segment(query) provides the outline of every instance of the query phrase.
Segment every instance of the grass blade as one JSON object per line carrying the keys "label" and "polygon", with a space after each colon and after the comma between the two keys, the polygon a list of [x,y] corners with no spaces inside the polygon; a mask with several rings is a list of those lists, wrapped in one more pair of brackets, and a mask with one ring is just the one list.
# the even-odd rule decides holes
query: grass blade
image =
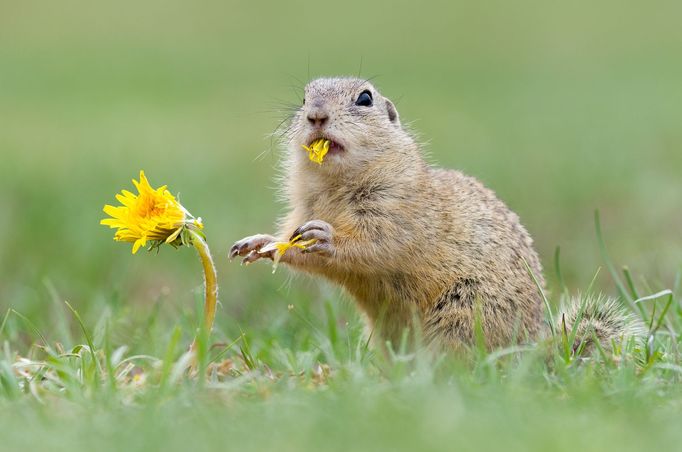
{"label": "grass blade", "polygon": [[40,339],[43,343],[46,349],[49,350],[49,345],[47,340],[42,334],[36,326],[26,317],[24,315],[13,309],[11,310],[14,314],[23,320],[26,324]]}
{"label": "grass blade", "polygon": [[633,299],[637,299],[640,298],[637,291],[632,277],[628,266],[623,266],[622,270],[627,284]]}
{"label": "grass blade", "polygon": [[529,274],[533,280],[543,300],[548,315],[548,319],[552,335],[554,338],[556,335],[556,326],[554,316],[551,307],[544,291],[537,278],[530,267],[526,259],[522,257],[525,266]]}
{"label": "grass blade", "polygon": [[[651,329],[650,334],[654,334],[660,327],[669,309],[672,304],[674,297],[674,293],[670,290],[664,290],[657,293],[644,297],[638,299],[634,302],[638,305],[643,302],[648,301],[656,300],[668,296],[667,301],[661,313],[659,316],[655,326],[649,328]],[[653,325],[653,314],[652,319],[651,325]]]}
{"label": "grass blade", "polygon": [[0,335],[1,337],[3,332],[8,319],[11,312],[12,311],[9,307],[5,315],[1,324],[0,325]]}
{"label": "grass blade", "polygon": [[641,305],[636,305],[633,299],[628,292],[620,278],[612,261],[606,247],[602,232],[599,211],[595,210],[595,224],[596,234],[601,255],[614,282],[621,297],[626,300],[634,311],[639,311],[646,324],[647,316],[645,311]]}
{"label": "grass blade", "polygon": [[173,359],[178,344],[181,338],[182,332],[180,327],[176,325],[171,336],[171,338],[167,347],[162,366],[159,383],[159,395],[164,393],[172,371],[173,363]]}
{"label": "grass blade", "polygon": [[560,259],[560,248],[558,245],[555,250],[554,257],[554,264],[555,272],[559,286],[560,286],[562,291],[565,293],[567,292],[567,287],[564,280],[561,270]]}
{"label": "grass blade", "polygon": [[100,364],[96,356],[94,345],[92,340],[79,314],[72,306],[68,301],[64,302],[71,311],[79,324],[87,343],[93,360],[95,364],[95,370],[98,376],[102,375],[101,374]]}

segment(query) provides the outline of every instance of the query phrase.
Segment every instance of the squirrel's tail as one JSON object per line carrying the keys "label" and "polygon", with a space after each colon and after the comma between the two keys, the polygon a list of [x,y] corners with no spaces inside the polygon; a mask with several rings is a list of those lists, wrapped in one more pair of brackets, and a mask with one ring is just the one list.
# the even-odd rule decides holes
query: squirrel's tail
{"label": "squirrel's tail", "polygon": [[639,317],[625,309],[618,300],[600,294],[571,298],[570,303],[562,307],[556,321],[557,333],[573,340],[572,347],[574,351],[581,349],[583,353],[590,353],[597,340],[603,350],[611,350],[613,345],[633,337],[641,338],[646,335],[647,330]]}

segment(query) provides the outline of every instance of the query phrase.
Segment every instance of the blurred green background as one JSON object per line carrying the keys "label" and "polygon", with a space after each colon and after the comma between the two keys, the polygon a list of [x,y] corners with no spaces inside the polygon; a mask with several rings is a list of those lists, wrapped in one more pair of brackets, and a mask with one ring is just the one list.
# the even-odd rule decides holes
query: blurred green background
{"label": "blurred green background", "polygon": [[[275,172],[281,152],[269,137],[286,113],[282,103],[298,103],[303,83],[314,76],[356,74],[368,77],[397,104],[402,120],[415,130],[433,162],[476,175],[517,211],[534,237],[551,281],[551,261],[555,246],[561,246],[563,271],[572,289],[585,288],[601,261],[593,230],[593,210],[600,209],[609,248],[615,259],[655,282],[668,286],[682,262],[682,39],[680,2],[556,1],[424,2],[240,2],[120,1],[0,2],[0,308],[12,307],[30,316],[48,336],[55,309],[50,300],[69,300],[92,320],[112,306],[123,306],[142,317],[159,301],[168,320],[192,306],[201,285],[198,262],[190,249],[130,256],[130,247],[112,242],[112,232],[98,224],[103,206],[143,168],[154,185],[168,184],[191,212],[204,218],[209,241],[218,264],[222,305],[217,318],[218,328],[230,319],[250,327],[271,322],[269,311],[282,312],[299,298],[339,298],[328,286],[290,280],[285,270],[273,277],[267,264],[244,269],[226,260],[228,246],[245,235],[270,231],[284,207],[276,202]],[[610,289],[610,280],[602,274],[601,287]]]}

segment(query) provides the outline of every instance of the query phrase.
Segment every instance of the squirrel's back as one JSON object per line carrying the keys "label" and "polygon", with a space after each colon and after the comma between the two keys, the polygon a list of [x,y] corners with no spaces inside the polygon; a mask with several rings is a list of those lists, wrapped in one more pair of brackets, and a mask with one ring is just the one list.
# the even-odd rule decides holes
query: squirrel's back
{"label": "squirrel's back", "polygon": [[431,213],[439,228],[437,236],[441,238],[436,247],[440,262],[448,262],[448,269],[452,276],[452,282],[431,306],[424,323],[425,333],[431,338],[450,345],[473,342],[473,326],[479,320],[489,346],[507,345],[513,340],[525,340],[536,337],[543,327],[543,307],[541,295],[527,268],[532,271],[540,284],[544,284],[541,266],[530,236],[515,214],[491,191],[476,179],[456,171],[433,169],[434,186],[429,196],[439,199],[440,209]]}

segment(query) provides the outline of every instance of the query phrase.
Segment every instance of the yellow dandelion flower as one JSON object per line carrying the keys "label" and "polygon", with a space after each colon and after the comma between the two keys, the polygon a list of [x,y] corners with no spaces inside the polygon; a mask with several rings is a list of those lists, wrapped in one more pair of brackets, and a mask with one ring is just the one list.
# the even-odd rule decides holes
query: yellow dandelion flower
{"label": "yellow dandelion flower", "polygon": [[292,248],[296,248],[304,250],[318,240],[314,239],[304,241],[300,241],[301,235],[299,234],[287,242],[274,242],[260,249],[259,253],[263,254],[264,253],[273,252],[273,273],[275,272],[282,256],[286,253],[286,251]]}
{"label": "yellow dandelion flower", "polygon": [[167,189],[165,185],[155,189],[150,184],[143,171],[140,171],[140,181],[132,181],[137,190],[138,195],[124,189],[115,198],[122,204],[118,206],[105,205],[103,211],[111,217],[101,220],[101,224],[117,229],[113,240],[133,243],[132,251],[133,255],[148,242],[158,245],[165,243],[173,244],[181,239],[180,235],[184,229],[188,227],[198,230],[204,229],[200,218],[194,219]]}
{"label": "yellow dandelion flower", "polygon": [[310,160],[316,163],[321,164],[325,156],[329,150],[330,144],[330,140],[321,138],[312,142],[310,146],[302,145],[303,148],[308,152],[308,156]]}
{"label": "yellow dandelion flower", "polygon": [[[218,290],[216,269],[205,237],[202,231],[203,225],[201,218],[194,218],[167,189],[165,185],[155,189],[150,184],[142,170],[138,181],[132,181],[137,190],[137,194],[124,190],[115,197],[122,204],[118,206],[105,205],[103,211],[111,217],[100,221],[101,224],[116,229],[114,240],[133,243],[132,251],[133,255],[150,241],[152,249],[166,243],[176,247],[181,245],[194,247],[198,251],[204,274],[204,331],[209,334],[213,325],[216,311]],[[189,350],[194,353],[190,368],[196,370],[198,345],[196,338]],[[141,380],[134,378],[132,383],[143,384],[145,376],[140,376]],[[198,334],[202,334],[201,328]]]}

